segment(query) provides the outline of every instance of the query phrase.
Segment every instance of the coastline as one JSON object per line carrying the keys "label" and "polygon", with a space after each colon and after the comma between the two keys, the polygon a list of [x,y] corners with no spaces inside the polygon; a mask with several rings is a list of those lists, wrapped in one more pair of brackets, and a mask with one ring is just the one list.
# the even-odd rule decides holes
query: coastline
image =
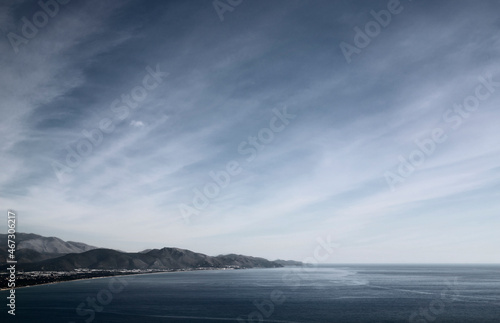
{"label": "coastline", "polygon": [[107,275],[101,275],[93,277],[78,278],[63,280],[48,282],[32,284],[27,285],[17,286],[13,288],[6,287],[2,287],[0,288],[0,292],[5,290],[9,290],[13,289],[15,290],[23,288],[27,288],[32,287],[46,285],[56,284],[75,281],[84,280],[98,279],[103,278],[107,278],[119,276],[125,276],[143,274],[149,274],[147,273],[125,273],[127,274]]}
{"label": "coastline", "polygon": [[173,269],[161,270],[146,272],[114,272],[110,271],[108,275],[97,275],[93,277],[76,277],[73,279],[69,278],[69,279],[53,281],[51,282],[44,282],[32,284],[17,286],[13,288],[6,287],[0,287],[0,292],[4,291],[8,291],[12,289],[16,290],[18,289],[46,285],[56,284],[75,281],[96,279],[109,278],[119,276],[129,276],[144,275],[157,274],[178,272],[182,272],[204,270],[227,270],[248,269],[246,268],[205,268],[201,269],[195,268],[190,268],[188,269]]}

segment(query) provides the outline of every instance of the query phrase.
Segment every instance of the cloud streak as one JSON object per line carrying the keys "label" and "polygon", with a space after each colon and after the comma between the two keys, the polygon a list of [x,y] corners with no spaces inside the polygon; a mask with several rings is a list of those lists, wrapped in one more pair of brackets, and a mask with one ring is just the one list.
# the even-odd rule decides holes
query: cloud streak
{"label": "cloud streak", "polygon": [[[496,130],[500,97],[496,91],[456,128],[442,116],[473,93],[481,75],[500,81],[500,71],[494,59],[500,47],[495,18],[498,4],[486,1],[473,6],[467,2],[402,2],[405,9],[348,65],[338,44],[353,35],[353,27],[371,19],[370,11],[387,6],[387,1],[368,3],[260,1],[243,3],[221,20],[210,3],[128,2],[69,3],[15,54],[7,37],[0,44],[2,54],[0,142],[0,203],[19,212],[19,229],[114,248],[133,250],[173,245],[211,254],[235,252],[268,257],[301,259],[308,255],[317,237],[329,235],[341,246],[333,262],[499,262],[497,230],[498,192],[500,146]],[[429,138],[436,127],[441,127],[449,137],[403,182],[391,192],[383,173],[398,168],[400,155],[407,156],[418,147],[414,141]],[[221,172],[234,159],[242,169],[188,224],[184,220],[178,205],[192,203],[194,190],[213,180],[209,172]],[[61,181],[52,168],[53,161],[64,163],[68,145],[78,152],[77,144],[106,117],[114,127]],[[295,117],[282,132],[273,131],[273,139],[256,150],[255,158],[240,153],[238,147],[268,128],[275,109],[286,107]],[[31,17],[40,9],[36,2],[11,3],[3,9],[2,31],[21,30],[20,16]],[[150,85],[145,68],[156,68],[169,75],[154,89],[141,92]],[[128,95],[141,105],[125,109],[122,95]]]}

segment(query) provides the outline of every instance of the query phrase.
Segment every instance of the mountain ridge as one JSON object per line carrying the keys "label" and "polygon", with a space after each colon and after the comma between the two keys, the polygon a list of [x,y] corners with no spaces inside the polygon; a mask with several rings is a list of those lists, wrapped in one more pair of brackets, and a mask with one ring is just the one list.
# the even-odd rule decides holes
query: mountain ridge
{"label": "mountain ridge", "polygon": [[[56,237],[45,237],[37,234],[29,233],[23,233],[19,232],[15,234],[16,250],[27,249],[35,250],[40,253],[47,253],[62,254],[82,252],[99,248],[81,242],[65,241]],[[8,234],[0,234],[0,245],[2,248],[7,246]]]}
{"label": "mountain ridge", "polygon": [[[170,247],[164,247],[160,249],[149,249],[138,252],[125,252],[112,249],[94,247],[80,242],[64,241],[55,237],[45,237],[34,234],[16,233],[16,242],[18,246],[23,245],[16,252],[19,268],[26,271],[73,271],[79,269],[114,270],[169,270],[235,268],[271,268],[284,267],[281,263],[257,257],[234,254],[211,256],[185,249]],[[0,248],[0,262],[0,267],[6,267],[7,248]],[[7,246],[7,235],[0,235],[0,243]],[[66,252],[73,249],[77,252]]]}

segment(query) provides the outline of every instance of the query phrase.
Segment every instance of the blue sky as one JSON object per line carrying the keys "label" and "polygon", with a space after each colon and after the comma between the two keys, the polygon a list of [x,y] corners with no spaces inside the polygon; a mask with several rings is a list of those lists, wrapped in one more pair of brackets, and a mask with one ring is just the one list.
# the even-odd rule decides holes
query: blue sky
{"label": "blue sky", "polygon": [[[500,47],[498,5],[495,1],[246,1],[157,1],[93,1],[61,3],[46,0],[46,11],[35,1],[4,1],[0,9],[1,26],[0,125],[0,205],[18,211],[18,230],[130,251],[167,246],[174,246],[214,255],[233,252],[258,256],[301,260],[313,255],[319,239],[329,239],[334,249],[326,263],[499,262],[500,141],[498,131],[500,92],[500,67],[497,62]],[[219,185],[210,174],[219,176]]]}

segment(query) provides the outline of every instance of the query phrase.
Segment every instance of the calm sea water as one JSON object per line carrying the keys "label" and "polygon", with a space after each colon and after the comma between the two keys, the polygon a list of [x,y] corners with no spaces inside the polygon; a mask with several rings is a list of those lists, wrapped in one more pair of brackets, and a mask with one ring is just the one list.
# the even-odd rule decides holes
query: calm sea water
{"label": "calm sea water", "polygon": [[500,322],[500,266],[472,265],[449,266],[397,265],[338,265],[313,268],[293,268],[205,271],[168,273],[122,277],[123,282],[112,278],[97,279],[23,288],[16,291],[16,319],[7,314],[6,299],[8,295],[5,290],[0,293],[3,303],[0,322],[88,322],[177,322],[181,323],[192,322],[337,322],[341,323],[358,322]]}

